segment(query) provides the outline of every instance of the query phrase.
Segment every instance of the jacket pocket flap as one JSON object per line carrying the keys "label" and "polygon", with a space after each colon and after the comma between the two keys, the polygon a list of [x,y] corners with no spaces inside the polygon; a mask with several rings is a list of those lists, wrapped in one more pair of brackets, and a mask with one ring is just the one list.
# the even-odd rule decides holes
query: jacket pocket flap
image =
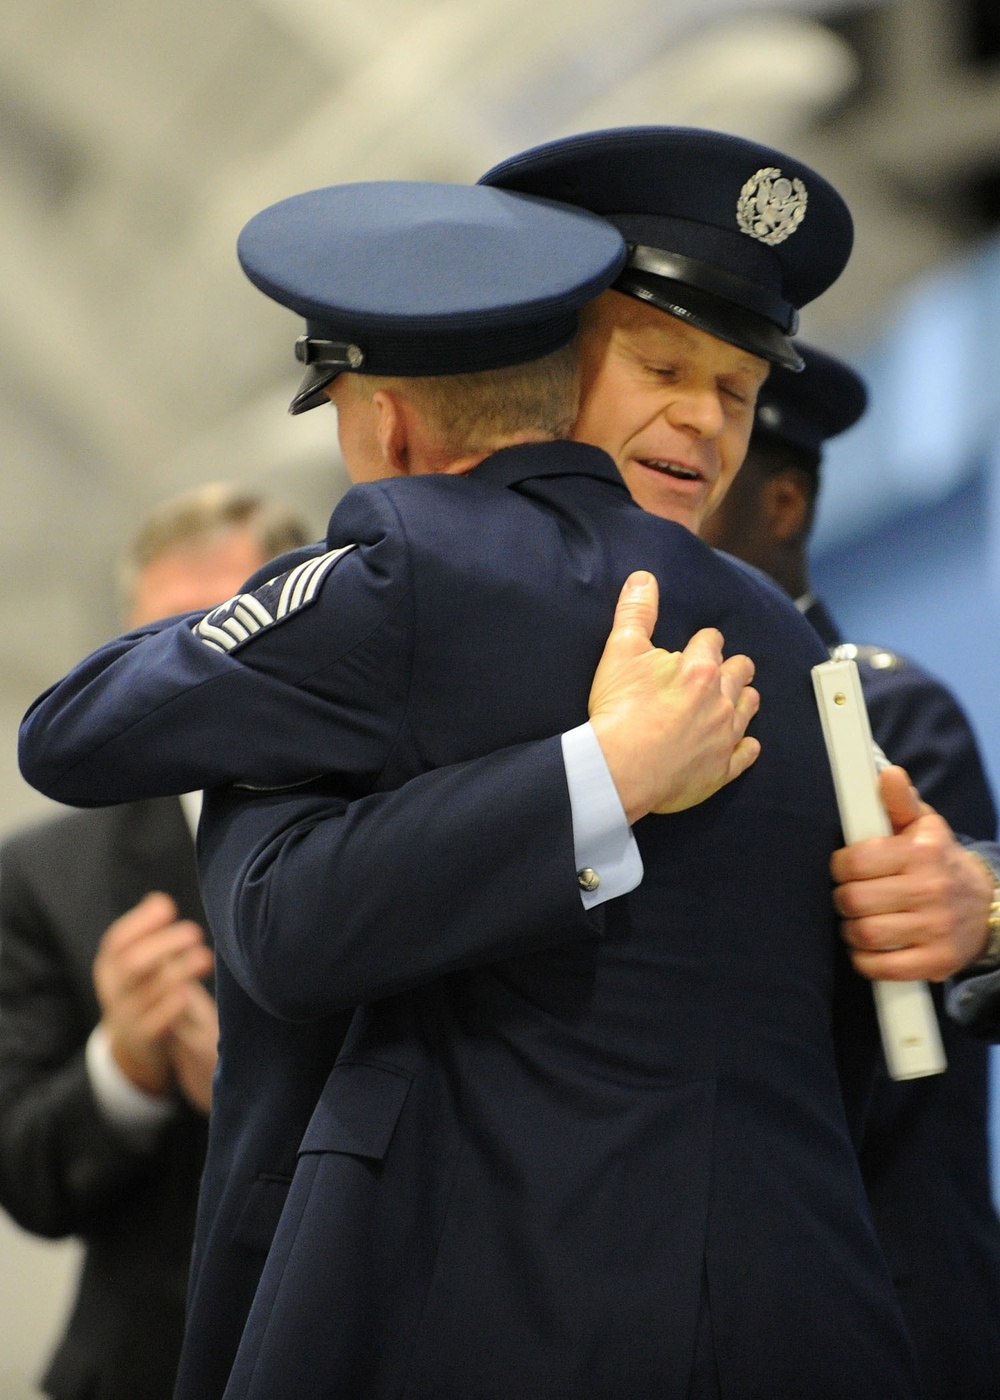
{"label": "jacket pocket flap", "polygon": [[328,1079],[303,1138],[299,1152],[342,1152],[378,1160],[384,1158],[411,1083],[409,1076],[382,1066],[350,1061],[337,1064]]}

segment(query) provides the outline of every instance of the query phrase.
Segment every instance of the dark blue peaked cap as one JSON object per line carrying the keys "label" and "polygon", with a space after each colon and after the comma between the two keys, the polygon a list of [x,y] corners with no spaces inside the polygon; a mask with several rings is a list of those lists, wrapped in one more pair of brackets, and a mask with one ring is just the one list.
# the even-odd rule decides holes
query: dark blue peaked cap
{"label": "dark blue peaked cap", "polygon": [[253,217],[238,236],[238,258],[249,279],[268,296],[306,318],[306,334],[296,342],[296,356],[309,370],[289,410],[295,414],[325,402],[324,387],[345,370],[392,376],[427,376],[490,370],[539,358],[567,343],[575,333],[578,308],[612,284],[626,259],[622,236],[602,219],[551,201],[475,186],[409,182],[375,182],[321,188],[279,202]]}
{"label": "dark blue peaked cap", "polygon": [[803,342],[796,342],[796,348],[805,364],[802,373],[792,373],[779,367],[773,369],[759,392],[756,409],[754,433],[761,432],[807,450],[820,452],[825,441],[847,430],[863,416],[868,404],[867,389],[861,376],[846,363]]}
{"label": "dark blue peaked cap", "polygon": [[830,286],[846,265],[853,241],[853,224],[847,205],[829,183],[805,164],[769,147],[736,136],[693,128],[648,126],[598,131],[554,141],[505,160],[484,175],[480,183],[560,200],[600,214],[621,230],[629,245],[629,261],[616,287],[731,343],[791,369],[802,368],[790,339],[798,329],[798,310]]}

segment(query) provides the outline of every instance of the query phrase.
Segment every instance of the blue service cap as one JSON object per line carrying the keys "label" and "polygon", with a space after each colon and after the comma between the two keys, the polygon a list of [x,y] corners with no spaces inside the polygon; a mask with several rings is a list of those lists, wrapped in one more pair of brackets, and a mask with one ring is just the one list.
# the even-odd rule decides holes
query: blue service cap
{"label": "blue service cap", "polygon": [[692,128],[646,126],[597,131],[550,142],[501,162],[481,178],[481,183],[561,200],[605,216],[629,243],[629,260],[615,287],[756,355],[793,370],[802,366],[790,339],[798,329],[798,310],[830,286],[846,265],[853,241],[853,222],[844,200],[828,182],[802,162],[764,145],[724,133]]}
{"label": "blue service cap", "polygon": [[857,372],[846,363],[810,345],[797,340],[796,347],[804,363],[802,373],[793,373],[779,367],[774,367],[758,394],[754,432],[762,432],[797,447],[820,453],[824,441],[847,430],[861,418],[867,408],[868,396],[865,382]]}
{"label": "blue service cap", "polygon": [[295,414],[327,401],[322,390],[342,371],[393,376],[430,376],[491,370],[536,359],[565,345],[575,333],[578,309],[612,283],[625,262],[623,237],[603,220],[553,201],[481,187],[423,182],[371,182],[320,188],[279,202],[253,217],[239,235],[237,254],[247,276],[263,293],[306,318],[306,334],[296,342],[296,356],[309,370],[289,409]]}

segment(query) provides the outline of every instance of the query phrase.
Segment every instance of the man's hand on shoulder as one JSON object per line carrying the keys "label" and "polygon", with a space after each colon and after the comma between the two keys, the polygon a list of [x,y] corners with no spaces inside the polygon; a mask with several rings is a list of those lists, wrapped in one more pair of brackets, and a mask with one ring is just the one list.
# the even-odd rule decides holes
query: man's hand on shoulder
{"label": "man's hand on shoulder", "polygon": [[745,655],[722,659],[723,636],[713,628],[697,632],[681,653],[654,647],[651,638],[658,614],[658,585],[653,575],[639,571],[626,580],[617,605],[613,627],[594,678],[589,704],[590,719],[630,824],[650,812],[673,813],[698,804],[750,767],[760,752],[759,741],[744,734],[759,705],[759,695],[750,685],[755,667]]}
{"label": "man's hand on shoulder", "polygon": [[837,885],[834,898],[855,968],[869,979],[944,981],[976,959],[985,947],[994,882],[986,865],[957,842],[947,823],[916,794],[904,769],[893,767],[880,774],[881,794],[893,827],[893,835],[859,842],[835,852],[830,866]]}

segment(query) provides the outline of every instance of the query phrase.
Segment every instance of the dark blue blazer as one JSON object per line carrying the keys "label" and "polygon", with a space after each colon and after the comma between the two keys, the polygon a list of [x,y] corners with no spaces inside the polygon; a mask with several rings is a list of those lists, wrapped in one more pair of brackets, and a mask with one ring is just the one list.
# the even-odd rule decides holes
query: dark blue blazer
{"label": "dark blue blazer", "polygon": [[[946,1074],[898,1084],[880,1067],[860,1157],[875,1219],[918,1356],[928,1400],[993,1400],[1000,1375],[1000,1226],[991,1196],[988,1133],[988,1050],[939,1014],[948,1062]],[[893,762],[903,765],[924,798],[958,831],[981,840],[994,839],[996,812],[975,737],[960,706],[944,686],[915,663],[883,651],[879,667],[863,657],[858,663],[875,739]],[[818,602],[805,613],[829,647],[844,641],[831,615]],[[934,989],[940,1013],[940,989]]]}
{"label": "dark blue blazer", "polygon": [[[303,574],[209,619],[237,642],[214,652],[189,625],[118,645],[39,706],[22,757],[90,801],[144,781],[190,784],[193,747],[217,781],[254,787],[323,778],[295,795],[212,794],[203,824],[203,888],[221,954],[240,996],[226,1002],[217,1104],[236,1120],[261,1092],[292,1143],[298,1130],[256,1048],[260,1013],[301,1029],[359,1005],[309,1122],[227,1395],[283,1397],[686,1398],[690,1393],[845,1400],[916,1395],[913,1361],[866,1205],[851,1136],[876,1054],[870,991],[849,969],[832,915],[827,865],[840,833],[808,672],[826,652],[786,598],[754,572],[714,554],[685,530],[639,511],[602,454],[573,444],[500,452],[468,477],[381,483],[349,492],[330,523],[331,558],[309,600]],[[586,915],[577,891],[558,734],[586,719],[587,695],[622,580],[639,566],[658,573],[662,594],[658,644],[676,649],[700,626],[714,625],[757,662],[762,757],[748,774],[693,811],[636,823],[646,874],[636,892]],[[251,1140],[222,1169],[247,1192],[257,1165]],[[353,841],[374,801],[390,803],[370,853]],[[426,799],[402,823],[387,794],[413,782]],[[211,1298],[197,1277],[191,1333],[209,1333]],[[361,809],[360,826],[325,820],[331,796]]]}

